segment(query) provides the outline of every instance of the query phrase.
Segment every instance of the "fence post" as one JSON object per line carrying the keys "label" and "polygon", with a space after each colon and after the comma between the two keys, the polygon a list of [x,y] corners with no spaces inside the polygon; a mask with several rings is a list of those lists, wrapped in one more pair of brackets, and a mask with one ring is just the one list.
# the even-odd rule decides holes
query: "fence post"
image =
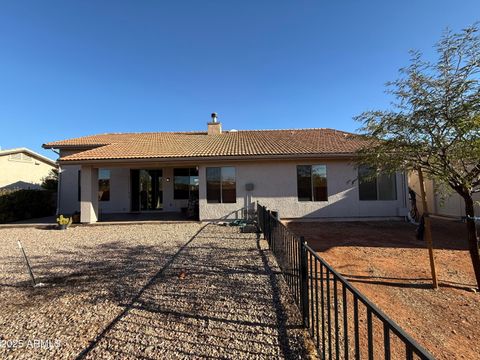
{"label": "fence post", "polygon": [[270,210],[267,209],[266,212],[266,219],[267,227],[266,225],[267,231],[267,239],[271,250],[274,251],[273,236],[272,238],[271,227],[271,214]]}
{"label": "fence post", "polygon": [[308,266],[307,251],[305,246],[306,242],[303,236],[300,236],[299,243],[299,252],[300,260],[299,258],[300,270],[300,290],[301,310],[303,319],[303,323],[305,327],[309,328],[309,305],[308,282]]}
{"label": "fence post", "polygon": [[265,237],[270,247],[270,242],[268,234],[268,225],[267,221],[268,211],[266,207],[264,207],[264,226],[265,230],[264,233]]}
{"label": "fence post", "polygon": [[262,206],[262,222],[264,239],[267,240],[268,240],[267,233],[266,216],[266,207]]}

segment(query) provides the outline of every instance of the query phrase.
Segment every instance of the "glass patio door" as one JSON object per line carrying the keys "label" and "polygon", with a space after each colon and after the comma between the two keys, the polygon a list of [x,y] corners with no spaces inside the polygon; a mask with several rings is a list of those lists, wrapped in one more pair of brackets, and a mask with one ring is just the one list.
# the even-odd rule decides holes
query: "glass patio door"
{"label": "glass patio door", "polygon": [[140,210],[142,211],[161,210],[163,207],[163,200],[162,177],[162,170],[147,170],[143,169],[139,171],[139,184]]}

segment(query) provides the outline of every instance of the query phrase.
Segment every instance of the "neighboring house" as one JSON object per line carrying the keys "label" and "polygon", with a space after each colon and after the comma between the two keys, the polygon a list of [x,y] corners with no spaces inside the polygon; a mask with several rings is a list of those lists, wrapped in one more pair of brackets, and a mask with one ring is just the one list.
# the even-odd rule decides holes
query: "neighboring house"
{"label": "neighboring house", "polygon": [[[425,181],[425,189],[428,209],[430,213],[441,216],[451,217],[455,217],[457,218],[465,216],[465,203],[462,197],[455,192],[444,193],[436,184],[434,180],[426,179]],[[415,172],[411,172],[408,176],[409,187],[416,192],[416,204],[419,211],[423,214],[423,208],[420,194],[420,190],[418,176]],[[473,199],[477,202],[475,206],[475,212],[478,216],[480,213],[480,193],[474,194]]]}
{"label": "neighboring house", "polygon": [[382,176],[373,181],[357,180],[359,172],[352,163],[356,151],[365,141],[357,135],[330,129],[223,131],[215,116],[205,132],[170,132],[103,134],[47,143],[42,147],[60,150],[60,182],[59,199],[60,213],[68,214],[81,209],[81,222],[97,222],[99,213],[115,213],[165,211],[179,211],[187,206],[188,200],[198,198],[200,220],[219,219],[234,211],[258,201],[278,211],[282,218],[343,218],[402,217],[406,215],[407,187],[404,175]]}
{"label": "neighboring house", "polygon": [[43,179],[49,175],[50,171],[57,168],[56,162],[26,148],[17,148],[13,149],[0,151],[0,189],[4,188],[9,189],[39,189]]}

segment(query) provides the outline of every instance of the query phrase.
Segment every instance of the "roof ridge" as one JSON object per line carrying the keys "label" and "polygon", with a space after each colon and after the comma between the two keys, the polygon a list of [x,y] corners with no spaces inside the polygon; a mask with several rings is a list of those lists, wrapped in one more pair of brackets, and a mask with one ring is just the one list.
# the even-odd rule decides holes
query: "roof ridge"
{"label": "roof ridge", "polygon": [[[292,128],[272,129],[261,129],[241,130],[235,129],[236,132],[260,132],[265,131],[263,132],[272,131],[302,131],[321,130],[327,130],[337,132],[347,133],[355,135],[360,135],[358,134],[342,130],[330,128],[325,128],[319,127],[317,128]],[[224,131],[228,131],[230,130],[226,130]]]}
{"label": "roof ridge", "polygon": [[173,134],[177,133],[182,134],[190,134],[207,133],[207,131],[143,131],[139,132],[116,132],[98,133],[91,135],[79,136],[82,137],[88,137],[106,135],[117,135],[136,134],[153,134],[164,133]]}
{"label": "roof ridge", "polygon": [[[118,135],[126,135],[133,134],[131,135],[154,134],[207,134],[207,131],[143,131],[139,132],[116,132],[98,133],[90,135],[84,135],[76,137],[70,138],[73,139],[99,136]],[[323,130],[327,130],[337,132],[349,133],[350,134],[359,135],[359,134],[343,130],[335,129],[331,128],[317,127],[311,128],[293,128],[271,129],[225,129],[224,132],[261,132],[284,131],[300,131]]]}

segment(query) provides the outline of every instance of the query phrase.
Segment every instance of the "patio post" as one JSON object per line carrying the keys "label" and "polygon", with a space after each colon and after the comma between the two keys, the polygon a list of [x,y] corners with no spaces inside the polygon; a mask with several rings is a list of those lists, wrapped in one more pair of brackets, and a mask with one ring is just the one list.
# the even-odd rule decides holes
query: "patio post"
{"label": "patio post", "polygon": [[81,223],[92,223],[97,222],[98,218],[98,168],[94,168],[91,166],[81,166],[81,192],[80,213],[81,211],[80,219]]}

